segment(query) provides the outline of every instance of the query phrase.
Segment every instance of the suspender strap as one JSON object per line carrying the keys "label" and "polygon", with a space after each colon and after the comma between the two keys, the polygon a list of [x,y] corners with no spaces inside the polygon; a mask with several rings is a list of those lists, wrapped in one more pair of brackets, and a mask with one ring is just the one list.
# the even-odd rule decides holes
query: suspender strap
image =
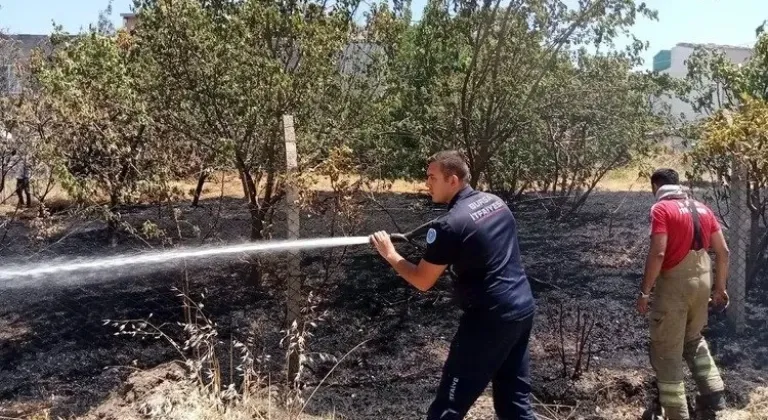
{"label": "suspender strap", "polygon": [[698,212],[695,205],[692,200],[686,200],[686,203],[690,211],[692,217],[693,223],[694,232],[692,246],[691,244],[691,249],[695,250],[699,250],[703,248],[702,230]]}

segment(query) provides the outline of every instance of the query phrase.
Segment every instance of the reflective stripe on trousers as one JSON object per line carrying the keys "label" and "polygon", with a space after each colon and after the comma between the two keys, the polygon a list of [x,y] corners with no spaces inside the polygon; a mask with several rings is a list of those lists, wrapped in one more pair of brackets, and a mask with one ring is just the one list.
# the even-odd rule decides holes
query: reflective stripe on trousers
{"label": "reflective stripe on trousers", "polygon": [[660,404],[664,408],[669,419],[688,419],[689,415],[686,400],[684,382],[683,359],[687,364],[693,375],[700,393],[704,395],[723,390],[724,385],[717,367],[711,356],[706,342],[701,333],[708,320],[708,304],[712,285],[711,274],[711,260],[705,250],[690,251],[683,261],[673,268],[662,273],[656,285],[650,318],[650,334],[651,338],[650,353],[651,363],[657,377]]}

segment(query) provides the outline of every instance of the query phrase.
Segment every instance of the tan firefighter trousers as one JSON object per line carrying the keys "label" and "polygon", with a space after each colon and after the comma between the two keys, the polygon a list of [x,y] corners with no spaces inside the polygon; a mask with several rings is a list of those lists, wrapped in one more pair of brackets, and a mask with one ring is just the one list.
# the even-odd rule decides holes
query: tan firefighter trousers
{"label": "tan firefighter trousers", "polygon": [[684,382],[683,359],[687,363],[701,396],[724,390],[723,381],[701,333],[708,320],[708,305],[712,283],[710,258],[705,250],[696,251],[692,249],[681,263],[666,271],[662,272],[656,286],[650,317],[650,360],[657,377],[660,404],[664,409],[668,419],[689,419]]}

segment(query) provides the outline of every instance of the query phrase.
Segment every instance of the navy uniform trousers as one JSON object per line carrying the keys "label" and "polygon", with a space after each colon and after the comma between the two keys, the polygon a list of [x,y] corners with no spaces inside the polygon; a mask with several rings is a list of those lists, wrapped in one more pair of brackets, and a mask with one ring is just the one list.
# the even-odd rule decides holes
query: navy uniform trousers
{"label": "navy uniform trousers", "polygon": [[504,321],[466,312],[462,317],[456,334],[452,342],[435,399],[428,409],[427,420],[462,420],[476,400],[484,391],[488,384],[492,384],[494,409],[499,420],[535,420],[530,400],[531,385],[529,365],[529,342],[533,321],[533,314],[516,321]]}

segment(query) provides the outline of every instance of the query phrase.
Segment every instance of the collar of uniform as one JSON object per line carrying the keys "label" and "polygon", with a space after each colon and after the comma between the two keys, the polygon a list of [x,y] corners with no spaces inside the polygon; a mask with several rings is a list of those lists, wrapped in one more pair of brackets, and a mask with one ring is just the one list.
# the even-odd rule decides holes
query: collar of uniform
{"label": "collar of uniform", "polygon": [[467,185],[458,191],[449,203],[448,205],[448,209],[450,209],[461,199],[467,196],[474,191],[472,187],[469,185]]}

